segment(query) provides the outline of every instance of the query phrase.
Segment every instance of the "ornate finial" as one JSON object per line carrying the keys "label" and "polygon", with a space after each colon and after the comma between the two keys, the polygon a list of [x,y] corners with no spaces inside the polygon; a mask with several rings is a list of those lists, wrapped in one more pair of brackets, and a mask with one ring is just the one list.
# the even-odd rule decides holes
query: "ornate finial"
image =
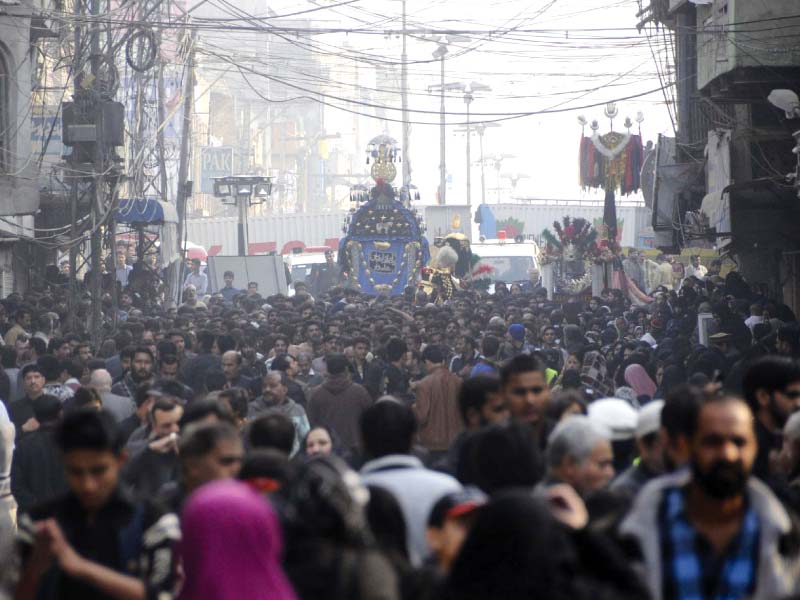
{"label": "ornate finial", "polygon": [[599,129],[599,124],[597,120],[593,120],[591,123],[590,128],[593,130],[591,131],[597,132]]}
{"label": "ornate finial", "polygon": [[633,122],[631,121],[630,117],[626,117],[625,122],[624,120],[624,125],[628,131],[629,131],[632,126],[633,126]]}
{"label": "ornate finial", "polygon": [[610,119],[615,119],[618,114],[618,110],[617,106],[615,102],[610,102],[605,105],[604,112],[605,116]]}
{"label": "ornate finial", "polygon": [[579,124],[583,127],[585,127],[587,124],[588,123],[586,118],[584,115],[580,115],[577,117]]}

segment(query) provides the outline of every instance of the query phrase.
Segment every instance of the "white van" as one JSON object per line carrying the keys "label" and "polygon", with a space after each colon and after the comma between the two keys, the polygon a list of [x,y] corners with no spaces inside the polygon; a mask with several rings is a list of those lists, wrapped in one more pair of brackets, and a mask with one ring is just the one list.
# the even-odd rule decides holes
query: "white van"
{"label": "white van", "polygon": [[492,282],[489,292],[493,294],[494,282],[500,281],[504,282],[509,286],[514,283],[526,284],[537,283],[540,275],[539,262],[540,249],[534,240],[516,240],[486,239],[471,245],[471,252],[479,257],[479,262],[473,267],[473,271],[483,265],[488,265],[492,267],[492,271],[486,275]]}
{"label": "white van", "polygon": [[[289,286],[289,295],[294,296],[294,284],[298,282],[306,282],[314,269],[326,263],[325,252],[330,249],[326,247],[313,247],[303,251],[303,252],[284,255],[284,262],[288,269],[292,282]],[[336,261],[337,251],[333,248],[334,258],[334,262]]]}

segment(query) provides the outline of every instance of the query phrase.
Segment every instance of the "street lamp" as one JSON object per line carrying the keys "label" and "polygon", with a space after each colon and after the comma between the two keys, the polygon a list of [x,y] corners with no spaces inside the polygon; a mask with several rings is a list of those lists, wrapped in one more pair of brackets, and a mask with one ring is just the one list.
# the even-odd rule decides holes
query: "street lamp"
{"label": "street lamp", "polygon": [[440,91],[440,181],[439,204],[444,205],[446,201],[446,161],[445,157],[446,145],[445,92],[454,89],[464,92],[464,84],[457,83],[453,84],[445,84],[445,58],[448,53],[448,44],[455,42],[469,41],[469,38],[457,35],[446,35],[440,36],[423,37],[428,41],[432,41],[438,44],[436,50],[431,54],[435,59],[440,60],[441,64],[440,84],[429,86],[428,91],[429,93],[436,90]]}
{"label": "street lamp", "polygon": [[249,206],[265,202],[267,198],[271,196],[273,184],[271,177],[244,175],[246,176],[233,176],[214,178],[214,196],[222,199],[223,203],[237,205],[239,214],[238,231],[238,256],[248,256],[248,236],[247,223]]}
{"label": "street lamp", "polygon": [[[771,104],[784,111],[788,120],[800,118],[800,99],[795,91],[784,89],[777,89],[771,91],[767,99]],[[793,152],[797,157],[797,164],[795,172],[793,175],[795,187],[798,191],[798,197],[800,197],[800,129],[792,134],[797,145],[793,148]]]}
{"label": "street lamp", "polygon": [[516,156],[511,154],[507,154],[499,154],[491,155],[485,158],[484,161],[492,164],[496,171],[496,179],[497,203],[500,204],[500,199],[501,189],[500,182],[502,165],[505,160],[517,158]]}
{"label": "street lamp", "polygon": [[505,173],[501,174],[501,177],[509,180],[512,186],[512,191],[516,191],[517,185],[520,179],[527,179],[531,177],[527,174],[516,172],[514,173]]}
{"label": "street lamp", "polygon": [[771,91],[768,97],[769,102],[786,113],[786,119],[800,118],[800,99],[795,91],[784,89],[777,89]]}
{"label": "street lamp", "polygon": [[466,164],[467,168],[466,177],[467,205],[471,207],[471,148],[470,144],[471,136],[470,109],[470,105],[474,98],[474,92],[487,92],[491,91],[491,87],[481,83],[474,81],[468,85],[464,91],[464,101],[466,105],[467,120],[466,127],[467,140],[466,147]]}
{"label": "street lamp", "polygon": [[499,123],[491,122],[486,123],[478,123],[475,128],[478,133],[479,137],[480,162],[481,170],[481,200],[482,204],[486,204],[485,164],[484,149],[483,140],[483,136],[487,128],[497,128],[501,126]]}

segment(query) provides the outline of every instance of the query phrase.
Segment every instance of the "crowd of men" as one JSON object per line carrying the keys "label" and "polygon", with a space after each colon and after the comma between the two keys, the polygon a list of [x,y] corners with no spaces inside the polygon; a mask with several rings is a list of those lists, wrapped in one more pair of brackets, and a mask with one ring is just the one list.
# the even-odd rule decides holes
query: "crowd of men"
{"label": "crowd of men", "polygon": [[[337,600],[354,599],[506,600],[512,598],[715,600],[794,598],[800,592],[800,328],[791,309],[751,288],[735,270],[724,277],[694,260],[682,277],[640,281],[652,300],[633,304],[617,289],[567,307],[548,300],[545,289],[497,284],[493,294],[461,288],[443,305],[412,288],[399,297],[368,297],[334,282],[314,297],[297,281],[294,296],[260,297],[256,286],[238,290],[233,273],[225,273],[225,289],[211,294],[199,264],[189,274],[179,307],[130,284],[122,256],[116,278],[122,288],[117,311],[104,299],[108,335],[96,348],[87,340],[85,300],[69,315],[64,287],[56,283],[0,302],[0,560],[0,598]],[[632,280],[646,270],[633,254],[624,265]]]}

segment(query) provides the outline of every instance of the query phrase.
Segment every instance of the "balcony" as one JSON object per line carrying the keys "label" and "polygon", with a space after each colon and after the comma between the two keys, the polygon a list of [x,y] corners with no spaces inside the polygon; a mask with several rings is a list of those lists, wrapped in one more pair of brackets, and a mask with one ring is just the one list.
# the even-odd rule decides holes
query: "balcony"
{"label": "balcony", "polygon": [[[750,0],[713,0],[708,5],[697,5],[697,32],[698,88],[715,99],[746,99],[763,96],[762,91],[775,83],[800,73],[800,48],[795,41],[800,35],[800,23],[797,0],[771,0],[767,2],[754,2]],[[671,0],[675,4],[679,4],[679,0]]]}

